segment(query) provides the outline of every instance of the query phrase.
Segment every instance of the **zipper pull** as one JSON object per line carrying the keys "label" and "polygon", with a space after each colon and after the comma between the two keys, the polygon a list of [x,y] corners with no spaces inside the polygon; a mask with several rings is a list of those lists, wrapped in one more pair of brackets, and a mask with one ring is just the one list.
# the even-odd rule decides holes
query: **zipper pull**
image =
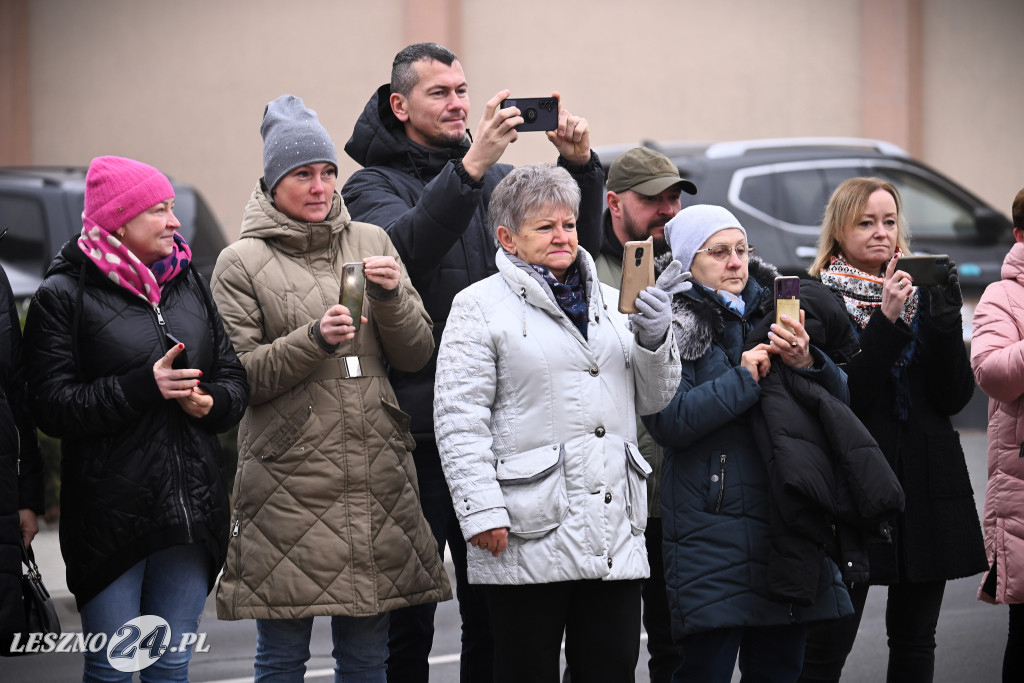
{"label": "zipper pull", "polygon": [[165,321],[162,315],[159,305],[155,305],[154,308],[157,317],[158,323],[161,327],[165,327],[166,325]]}
{"label": "zipper pull", "polygon": [[232,534],[233,537],[237,537],[239,534],[239,530],[240,520],[236,519],[233,527]]}

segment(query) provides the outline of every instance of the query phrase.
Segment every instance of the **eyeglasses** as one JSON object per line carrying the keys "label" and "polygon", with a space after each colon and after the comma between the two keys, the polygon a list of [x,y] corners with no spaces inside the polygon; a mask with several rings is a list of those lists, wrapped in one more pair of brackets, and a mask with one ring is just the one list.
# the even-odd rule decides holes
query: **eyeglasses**
{"label": "eyeglasses", "polygon": [[723,262],[729,259],[734,251],[737,257],[742,261],[748,260],[749,256],[753,254],[755,250],[754,246],[744,245],[737,245],[734,247],[723,244],[717,244],[708,248],[697,250],[694,254],[705,253],[710,254],[716,261]]}

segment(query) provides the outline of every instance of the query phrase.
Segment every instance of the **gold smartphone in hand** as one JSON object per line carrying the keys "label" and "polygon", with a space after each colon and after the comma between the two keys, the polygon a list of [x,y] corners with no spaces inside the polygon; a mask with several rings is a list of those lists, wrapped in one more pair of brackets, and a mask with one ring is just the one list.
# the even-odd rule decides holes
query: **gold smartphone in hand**
{"label": "gold smartphone in hand", "polygon": [[776,324],[794,334],[793,328],[789,325],[782,323],[781,316],[786,315],[792,320],[799,321],[800,303],[800,279],[796,276],[779,276],[774,279],[774,288],[776,307]]}
{"label": "gold smartphone in hand", "polygon": [[653,238],[640,241],[627,241],[624,246],[621,277],[620,281],[618,310],[623,313],[633,313],[638,312],[635,303],[639,293],[648,287],[655,284]]}
{"label": "gold smartphone in hand", "polygon": [[343,263],[340,303],[348,309],[353,320],[352,324],[358,332],[360,326],[365,286],[364,264],[361,262]]}

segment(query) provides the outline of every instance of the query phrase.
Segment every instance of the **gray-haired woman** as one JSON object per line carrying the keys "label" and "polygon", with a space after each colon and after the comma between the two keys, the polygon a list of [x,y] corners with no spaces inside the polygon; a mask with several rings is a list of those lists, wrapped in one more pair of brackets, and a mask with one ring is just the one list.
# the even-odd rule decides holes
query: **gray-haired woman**
{"label": "gray-haired woman", "polygon": [[599,283],[591,256],[578,247],[575,224],[581,192],[566,170],[538,164],[515,169],[494,189],[489,208],[490,223],[501,246],[495,258],[500,272],[465,289],[455,298],[439,352],[435,391],[435,426],[443,465],[469,551],[469,582],[485,585],[495,644],[495,681],[558,681],[560,641],[565,633],[568,666],[574,680],[632,681],[639,650],[641,580],[649,575],[643,532],[647,520],[646,480],[650,470],[636,446],[635,404],[642,413],[656,412],[670,400],[679,381],[679,362],[670,326],[669,295],[660,287],[680,286],[678,263],[658,284],[640,293],[630,332],[625,316],[615,310],[616,291]]}

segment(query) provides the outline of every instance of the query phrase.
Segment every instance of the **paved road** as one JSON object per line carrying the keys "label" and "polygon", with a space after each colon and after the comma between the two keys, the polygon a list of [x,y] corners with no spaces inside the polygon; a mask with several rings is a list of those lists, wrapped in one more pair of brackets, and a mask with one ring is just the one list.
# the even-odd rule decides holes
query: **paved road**
{"label": "paved road", "polygon": [[[978,578],[973,577],[949,583],[939,624],[935,683],[998,683],[1008,617],[1006,607],[986,605],[975,600]],[[225,622],[217,620],[210,601],[199,631],[206,631],[211,652],[195,655],[191,669],[191,680],[201,683],[241,683],[252,680],[252,657],[255,647],[255,629],[253,621]],[[843,683],[877,683],[884,681],[887,655],[884,624],[885,594],[883,589],[875,588],[870,592],[857,642],[846,667]],[[81,654],[44,654],[10,659],[0,658],[0,683],[59,683],[81,679]],[[440,683],[458,683],[458,605],[450,601],[439,606],[436,624],[437,631],[432,655],[431,680]],[[46,529],[34,544],[44,578],[57,600],[65,631],[80,631],[79,618],[63,580],[63,570],[55,530]],[[307,681],[324,682],[332,681],[329,622],[319,618],[315,624]],[[983,498],[985,476],[985,435],[981,430],[964,431],[963,441],[979,508]],[[642,646],[636,681],[648,683],[645,650]]]}

